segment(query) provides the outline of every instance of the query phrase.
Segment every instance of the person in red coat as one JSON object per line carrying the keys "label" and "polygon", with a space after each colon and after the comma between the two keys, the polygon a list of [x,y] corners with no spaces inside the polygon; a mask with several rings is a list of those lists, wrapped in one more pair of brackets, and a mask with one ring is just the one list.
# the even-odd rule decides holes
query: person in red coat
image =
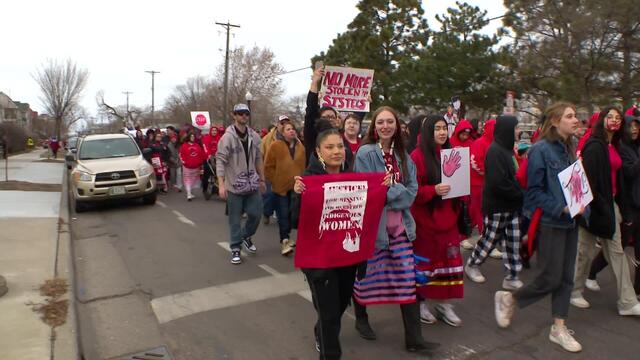
{"label": "person in red coat", "polygon": [[[460,199],[442,199],[451,190],[451,186],[442,183],[440,151],[449,147],[447,122],[442,115],[428,116],[421,129],[421,143],[411,154],[411,158],[415,162],[418,185],[418,192],[410,211],[416,223],[416,239],[414,243],[414,252],[418,256],[429,260],[418,263],[417,268],[429,278],[429,282],[418,287],[417,292],[420,300],[433,299],[438,302],[435,308],[438,317],[451,326],[460,326],[462,322],[453,310],[453,306],[448,300],[463,297],[463,262],[460,252],[460,236],[458,228],[458,219],[460,208]],[[426,302],[422,300],[420,308],[421,322],[433,324],[437,319],[431,313]]]}
{"label": "person in red coat", "polygon": [[189,132],[187,136],[187,140],[180,148],[179,154],[183,169],[183,181],[187,194],[187,200],[190,201],[196,197],[191,193],[192,188],[196,186],[198,181],[200,180],[200,176],[202,165],[206,159],[206,156],[204,151],[200,144],[195,141],[195,135],[193,132]]}
{"label": "person in red coat", "polygon": [[215,169],[215,156],[217,152],[218,143],[222,135],[218,127],[212,125],[207,134],[203,136],[202,141],[203,148],[205,153],[206,157],[205,161],[209,161],[211,165],[210,167],[205,163],[201,186],[206,200],[210,197],[210,193],[207,190],[209,183],[209,179],[211,176],[215,176],[213,169]]}
{"label": "person in red coat", "polygon": [[464,119],[461,119],[456,126],[453,135],[450,139],[450,143],[452,148],[459,147],[470,147],[474,141],[471,135],[473,130],[472,124],[468,121]]}

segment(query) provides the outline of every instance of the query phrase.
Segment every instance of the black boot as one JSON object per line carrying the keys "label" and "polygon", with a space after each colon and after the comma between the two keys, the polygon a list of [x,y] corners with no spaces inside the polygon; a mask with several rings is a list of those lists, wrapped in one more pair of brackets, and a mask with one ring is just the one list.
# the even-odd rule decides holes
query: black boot
{"label": "black boot", "polygon": [[419,303],[417,302],[407,304],[400,305],[405,331],[405,343],[407,351],[411,352],[428,353],[438,348],[441,344],[425,341],[422,336],[421,327],[419,317]]}
{"label": "black boot", "polygon": [[366,310],[366,306],[359,304],[354,298],[353,300],[354,311],[356,318],[355,327],[357,331],[361,337],[367,340],[376,340],[376,335],[369,323],[368,319],[368,315]]}

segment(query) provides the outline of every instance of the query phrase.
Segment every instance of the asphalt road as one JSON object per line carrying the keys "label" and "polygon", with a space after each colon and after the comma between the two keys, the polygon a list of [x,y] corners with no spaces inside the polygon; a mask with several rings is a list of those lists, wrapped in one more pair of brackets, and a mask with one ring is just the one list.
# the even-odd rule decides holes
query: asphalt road
{"label": "asphalt road", "polygon": [[[160,196],[157,205],[147,206],[132,202],[99,206],[80,214],[72,213],[72,225],[81,344],[85,359],[125,359],[125,355],[164,345],[176,359],[317,359],[312,332],[315,316],[303,278],[293,267],[293,259],[279,255],[277,224],[261,225],[254,240],[259,252],[254,256],[243,255],[244,262],[241,266],[230,265],[227,247],[228,232],[223,202],[217,200],[205,201],[201,196],[188,203],[183,192]],[[422,325],[425,338],[442,343],[442,347],[432,359],[640,359],[640,319],[617,316],[615,287],[609,268],[599,276],[602,292],[585,294],[593,307],[587,310],[572,308],[568,322],[585,349],[578,355],[567,354],[547,339],[551,320],[548,299],[516,313],[512,327],[507,330],[497,328],[493,314],[493,294],[502,283],[501,261],[488,260],[481,269],[489,281],[481,285],[465,280],[465,299],[456,302],[456,311],[465,323],[457,329],[440,322],[434,325]],[[345,359],[417,359],[421,357],[404,352],[402,322],[398,305],[370,307],[371,324],[378,334],[378,341],[365,341],[356,334],[351,308],[343,319],[341,339]],[[522,278],[526,282],[536,274],[534,269],[524,271]]]}

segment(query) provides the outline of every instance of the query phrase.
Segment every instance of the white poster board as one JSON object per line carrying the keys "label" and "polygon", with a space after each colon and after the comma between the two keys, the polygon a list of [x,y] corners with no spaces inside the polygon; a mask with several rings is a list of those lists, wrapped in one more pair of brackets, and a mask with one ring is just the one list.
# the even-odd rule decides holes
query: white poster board
{"label": "white poster board", "polygon": [[589,182],[580,159],[578,160],[557,175],[558,176],[569,211],[571,218],[575,217],[582,207],[586,207],[593,199],[593,195],[590,187]]}
{"label": "white poster board", "polygon": [[451,186],[451,188],[448,194],[442,197],[444,199],[456,198],[457,197],[466,196],[470,194],[470,157],[469,148],[463,147],[441,150],[441,169],[442,177],[441,182]]}
{"label": "white poster board", "polygon": [[320,106],[329,106],[335,109],[339,112],[370,112],[370,106],[369,99],[373,83],[374,70],[354,68],[330,66],[325,66],[325,75],[323,79],[320,94]]}
{"label": "white poster board", "polygon": [[211,122],[209,112],[207,111],[192,111],[191,113],[190,111],[193,126],[198,128],[202,130],[207,129],[211,126]]}

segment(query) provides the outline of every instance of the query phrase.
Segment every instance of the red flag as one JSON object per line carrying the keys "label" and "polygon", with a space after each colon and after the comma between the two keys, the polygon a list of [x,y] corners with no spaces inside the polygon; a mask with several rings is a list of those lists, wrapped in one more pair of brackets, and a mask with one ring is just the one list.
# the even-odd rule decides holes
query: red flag
{"label": "red flag", "polygon": [[386,200],[387,187],[383,185],[384,173],[345,173],[336,175],[304,176],[305,192],[302,194],[295,259],[295,266],[299,268],[327,268],[351,265],[367,260],[373,255],[380,219]]}

